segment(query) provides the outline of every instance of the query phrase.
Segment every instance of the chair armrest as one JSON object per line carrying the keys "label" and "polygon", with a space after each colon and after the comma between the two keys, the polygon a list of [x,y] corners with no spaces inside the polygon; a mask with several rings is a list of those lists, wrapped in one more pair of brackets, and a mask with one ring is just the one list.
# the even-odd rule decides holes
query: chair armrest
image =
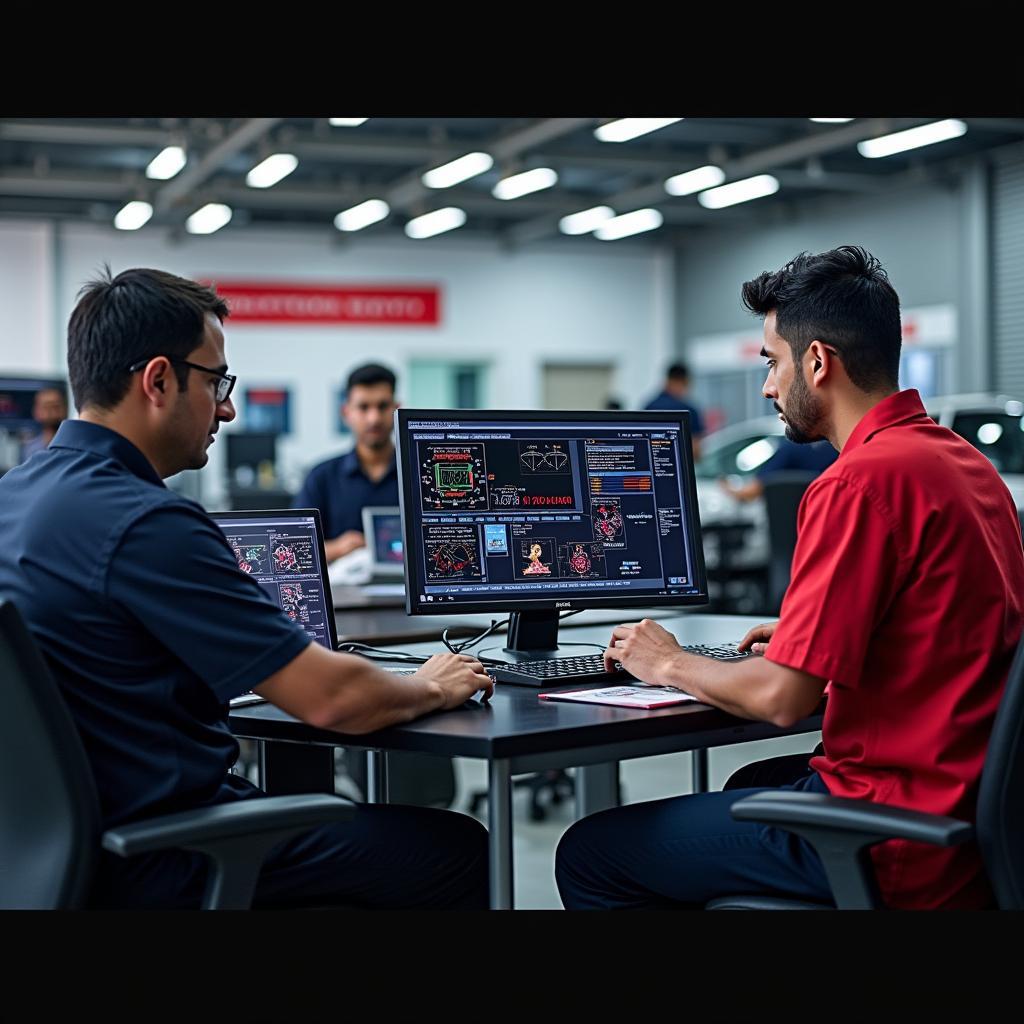
{"label": "chair armrest", "polygon": [[177,848],[203,853],[212,861],[202,905],[206,909],[243,909],[250,906],[263,861],[270,850],[291,836],[325,823],[349,821],[357,810],[351,802],[332,795],[305,794],[246,800],[191,810],[124,825],[103,833],[103,848],[123,857]]}
{"label": "chair armrest", "polygon": [[837,906],[841,909],[878,909],[884,906],[869,851],[875,844],[898,838],[948,847],[964,843],[976,837],[972,824],[957,819],[857,800],[816,793],[764,791],[742,798],[730,806],[734,819],[772,825],[797,834],[810,843],[822,861]]}
{"label": "chair armrest", "polygon": [[195,848],[200,844],[218,840],[281,832],[291,832],[329,822],[349,820],[356,811],[352,803],[339,797],[323,794],[270,797],[231,802],[163,816],[121,826],[103,833],[102,844],[105,849],[124,857],[174,848]]}
{"label": "chair armrest", "polygon": [[765,792],[749,795],[731,806],[732,816],[738,820],[749,820],[784,827],[788,825],[809,825],[838,832],[878,837],[875,842],[898,838],[948,847],[961,844],[974,838],[974,826],[958,819],[879,804],[868,801],[804,792]]}

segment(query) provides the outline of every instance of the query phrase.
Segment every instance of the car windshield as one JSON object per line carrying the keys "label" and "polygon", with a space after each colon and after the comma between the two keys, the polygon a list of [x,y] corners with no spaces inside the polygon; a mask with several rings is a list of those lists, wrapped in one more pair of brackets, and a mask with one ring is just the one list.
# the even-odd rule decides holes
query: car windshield
{"label": "car windshield", "polygon": [[754,472],[773,455],[781,440],[781,435],[751,434],[712,449],[705,443],[704,455],[695,467],[697,478],[714,479],[723,476],[737,475],[745,477]]}
{"label": "car windshield", "polygon": [[973,412],[962,412],[954,416],[951,429],[968,441],[986,456],[1000,473],[1024,474],[1024,420],[1023,416],[1005,413]]}

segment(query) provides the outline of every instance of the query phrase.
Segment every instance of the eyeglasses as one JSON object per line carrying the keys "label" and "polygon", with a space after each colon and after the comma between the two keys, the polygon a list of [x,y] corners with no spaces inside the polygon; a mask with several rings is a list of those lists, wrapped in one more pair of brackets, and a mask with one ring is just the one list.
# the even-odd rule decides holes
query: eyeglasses
{"label": "eyeglasses", "polygon": [[[216,388],[215,399],[218,404],[225,402],[230,395],[237,380],[236,375],[227,374],[192,362],[174,357],[163,357],[173,364],[183,365],[212,375],[218,378]],[[134,373],[144,368],[155,356],[151,356],[137,362],[128,367],[127,372]]]}

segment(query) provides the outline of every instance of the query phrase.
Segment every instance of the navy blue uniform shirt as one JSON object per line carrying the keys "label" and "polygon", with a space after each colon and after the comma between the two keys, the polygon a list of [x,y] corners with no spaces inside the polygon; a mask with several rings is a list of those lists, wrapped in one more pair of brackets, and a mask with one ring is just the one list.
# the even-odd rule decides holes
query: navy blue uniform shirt
{"label": "navy blue uniform shirt", "polygon": [[763,481],[774,473],[785,471],[803,470],[820,473],[834,463],[838,457],[838,452],[828,441],[823,440],[807,444],[798,444],[783,437],[779,446],[770,458],[758,468],[754,476]]}
{"label": "navy blue uniform shirt", "polygon": [[366,507],[399,505],[397,468],[394,456],[386,474],[375,484],[364,473],[354,448],[344,455],[324,461],[311,470],[293,504],[294,508],[316,508],[320,510],[325,536],[329,541],[349,530],[362,531],[362,509]]}
{"label": "navy blue uniform shirt", "polygon": [[302,652],[311,640],[302,628],[289,620],[239,567],[223,534],[199,505],[167,489],[145,456],[123,436],[98,424],[65,420],[48,449],[0,478],[0,593],[14,601],[43,652],[71,711],[92,766],[100,798],[103,826],[256,794],[249,784],[229,774],[239,749],[226,724],[227,700],[259,684]]}
{"label": "navy blue uniform shirt", "polygon": [[698,437],[704,434],[704,424],[702,415],[696,406],[684,400],[676,398],[667,392],[663,391],[644,406],[645,410],[675,410],[688,411],[690,415],[691,435]]}

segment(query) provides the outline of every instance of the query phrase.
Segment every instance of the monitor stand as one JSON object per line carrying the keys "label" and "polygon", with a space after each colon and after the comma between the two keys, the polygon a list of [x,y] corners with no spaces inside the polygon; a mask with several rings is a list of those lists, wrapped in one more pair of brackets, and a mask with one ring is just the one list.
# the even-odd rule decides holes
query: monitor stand
{"label": "monitor stand", "polygon": [[[559,656],[558,638],[559,616],[558,610],[511,612],[506,646],[500,650],[505,660],[510,663],[535,660],[548,660]],[[498,649],[490,649],[496,654]]]}

